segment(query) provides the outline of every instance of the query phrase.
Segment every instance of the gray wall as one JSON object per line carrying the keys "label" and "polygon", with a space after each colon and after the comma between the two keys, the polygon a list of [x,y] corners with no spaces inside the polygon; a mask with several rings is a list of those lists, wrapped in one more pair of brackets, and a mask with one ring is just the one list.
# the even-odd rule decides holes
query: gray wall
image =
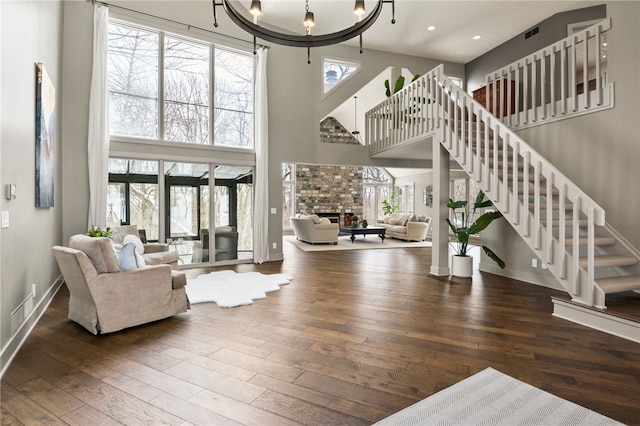
{"label": "gray wall", "polygon": [[543,21],[537,25],[539,33],[526,40],[524,34],[532,28],[524,29],[522,33],[503,44],[495,48],[465,65],[466,81],[466,90],[470,93],[477,88],[485,85],[485,76],[489,73],[522,58],[527,55],[567,37],[567,24],[588,21],[596,19],[602,19],[606,17],[606,7],[605,4],[557,14]]}
{"label": "gray wall", "polygon": [[415,202],[413,211],[417,216],[422,214],[431,217],[432,215],[432,208],[425,205],[423,196],[423,192],[426,186],[433,185],[433,170],[425,170],[424,172],[400,177],[396,178],[394,182],[395,186],[414,185]]}
{"label": "gray wall", "polygon": [[[18,2],[2,2],[0,33],[1,44],[0,55],[2,73],[0,77],[1,108],[0,123],[0,164],[2,196],[0,202],[1,210],[9,212],[10,227],[0,230],[1,272],[0,297],[0,344],[2,349],[1,368],[2,370],[35,318],[25,325],[21,333],[11,336],[10,314],[31,292],[32,284],[36,284],[36,297],[33,303],[36,311],[44,308],[59,272],[51,251],[52,246],[61,242],[62,202],[61,154],[63,146],[60,129],[63,125],[64,117],[60,110],[63,88],[61,76],[62,66],[62,3],[55,1],[41,2],[22,1]],[[55,208],[35,208],[35,65],[36,61],[43,63],[56,89],[55,176]],[[11,183],[17,184],[17,197],[9,201],[4,198],[4,186]]]}
{"label": "gray wall", "polygon": [[[640,191],[637,186],[640,179],[640,82],[638,77],[640,73],[640,32],[637,25],[640,20],[640,2],[610,2],[606,4],[608,16],[612,18],[612,28],[608,34],[609,80],[615,83],[615,108],[520,131],[519,135],[530,144],[606,210],[606,222],[625,238],[635,249],[640,249],[640,230],[636,213],[640,210]],[[531,266],[532,253],[520,239],[515,239],[515,232],[509,229],[503,232],[493,225],[483,232],[483,237],[491,248],[499,247],[507,240],[513,244],[503,252],[508,267],[517,269],[525,275],[532,273],[546,275],[548,271],[534,270]],[[487,270],[492,268],[489,260]]]}

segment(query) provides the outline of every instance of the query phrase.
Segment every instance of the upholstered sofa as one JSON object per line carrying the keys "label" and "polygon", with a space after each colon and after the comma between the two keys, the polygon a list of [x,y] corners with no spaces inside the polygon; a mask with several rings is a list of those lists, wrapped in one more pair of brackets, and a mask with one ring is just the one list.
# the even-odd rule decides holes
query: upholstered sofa
{"label": "upholstered sofa", "polygon": [[112,242],[107,238],[101,237],[95,238],[84,235],[75,235],[70,238],[69,247],[56,246],[52,249],[70,293],[68,317],[94,334],[107,333],[169,317],[187,310],[189,306],[185,288],[187,281],[184,272],[172,270],[170,265],[137,265],[139,259],[131,260],[135,265],[128,270],[123,270],[124,265],[123,255],[118,254]]}
{"label": "upholstered sofa", "polygon": [[316,215],[299,214],[291,218],[291,222],[294,233],[297,239],[311,244],[322,243],[332,243],[336,246],[338,241],[339,227],[338,223],[333,223],[327,218],[322,218]]}
{"label": "upholstered sofa", "polygon": [[379,221],[378,226],[386,228],[385,236],[408,241],[424,241],[427,237],[431,222],[431,218],[424,215],[405,214],[399,213],[393,213]]}
{"label": "upholstered sofa", "polygon": [[114,244],[123,244],[129,235],[137,237],[140,241],[135,240],[139,250],[143,251],[142,256],[146,265],[154,265],[169,264],[173,270],[178,270],[178,264],[179,254],[174,250],[169,250],[169,245],[160,243],[149,243],[140,239],[140,235],[136,225],[123,225],[112,228],[112,240]]}

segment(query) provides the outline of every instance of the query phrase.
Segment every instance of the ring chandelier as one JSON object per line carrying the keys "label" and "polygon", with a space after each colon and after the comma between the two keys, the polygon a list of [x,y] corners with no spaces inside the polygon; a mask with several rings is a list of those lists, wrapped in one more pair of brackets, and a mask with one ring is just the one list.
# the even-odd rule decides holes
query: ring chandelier
{"label": "ring chandelier", "polygon": [[305,14],[303,23],[306,29],[306,35],[283,33],[266,28],[258,24],[258,18],[262,13],[261,0],[252,0],[249,12],[253,17],[253,21],[246,18],[232,6],[232,0],[212,0],[213,6],[214,27],[218,27],[216,9],[222,7],[233,22],[241,28],[253,36],[254,54],[256,50],[256,42],[257,38],[281,45],[295,47],[307,47],[308,64],[310,61],[310,48],[337,44],[358,36],[360,40],[360,53],[363,53],[362,42],[362,35],[379,17],[384,3],[392,3],[392,18],[391,23],[395,25],[395,0],[377,0],[372,12],[365,16],[365,9],[364,0],[355,0],[354,13],[357,17],[357,21],[353,26],[332,33],[315,35],[311,35],[311,29],[315,24],[314,14],[309,9],[309,0],[306,0]]}

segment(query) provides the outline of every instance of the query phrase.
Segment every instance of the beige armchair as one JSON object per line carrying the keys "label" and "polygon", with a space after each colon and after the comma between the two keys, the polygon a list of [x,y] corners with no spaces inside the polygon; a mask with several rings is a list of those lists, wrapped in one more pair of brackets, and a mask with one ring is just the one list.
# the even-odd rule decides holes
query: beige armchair
{"label": "beige armchair", "polygon": [[69,247],[54,246],[53,252],[70,293],[69,310],[68,318],[95,334],[112,332],[169,317],[187,310],[189,306],[185,288],[186,278],[184,273],[172,270],[170,265],[152,265],[127,271],[120,271],[117,255],[110,240],[106,238],[93,238],[83,235],[71,236]]}

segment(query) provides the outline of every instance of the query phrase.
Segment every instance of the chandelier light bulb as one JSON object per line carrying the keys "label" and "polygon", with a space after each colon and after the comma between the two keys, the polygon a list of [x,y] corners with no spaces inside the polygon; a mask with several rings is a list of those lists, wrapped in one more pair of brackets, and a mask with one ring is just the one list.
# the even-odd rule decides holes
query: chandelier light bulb
{"label": "chandelier light bulb", "polygon": [[251,5],[249,11],[252,16],[253,14],[253,20],[254,24],[257,24],[257,19],[262,13],[260,0],[252,0]]}
{"label": "chandelier light bulb", "polygon": [[306,0],[306,10],[305,17],[303,22],[306,28],[307,33],[309,36],[311,32],[311,28],[315,26],[314,13],[310,12],[309,7],[308,0]]}
{"label": "chandelier light bulb", "polygon": [[313,27],[315,24],[314,18],[314,14],[311,12],[306,12],[305,14],[304,25],[307,27]]}
{"label": "chandelier light bulb", "polygon": [[356,0],[355,3],[354,10],[354,14],[358,17],[358,21],[359,23],[362,19],[362,18],[365,13],[365,7],[364,0]]}

